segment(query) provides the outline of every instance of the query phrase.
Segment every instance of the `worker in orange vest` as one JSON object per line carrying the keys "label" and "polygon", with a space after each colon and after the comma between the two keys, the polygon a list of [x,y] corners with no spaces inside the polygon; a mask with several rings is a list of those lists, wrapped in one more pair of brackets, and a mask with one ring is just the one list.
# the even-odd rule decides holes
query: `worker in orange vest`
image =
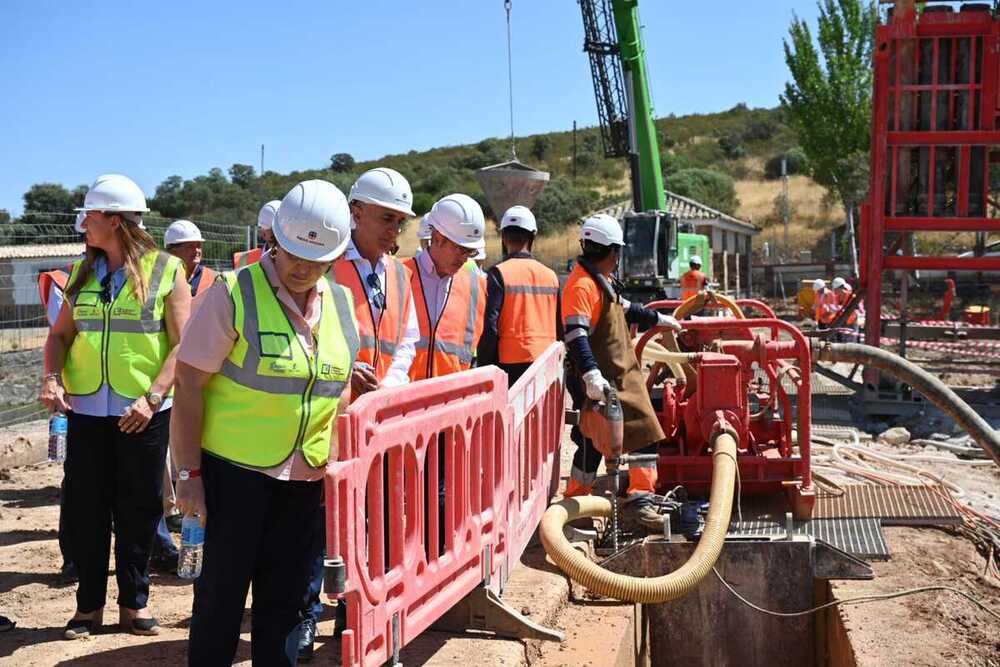
{"label": "worker in orange vest", "polygon": [[337,283],[352,291],[361,344],[352,378],[352,399],[381,387],[398,386],[409,382],[409,373],[419,335],[418,323],[412,301],[410,270],[390,253],[396,245],[402,224],[408,217],[413,217],[411,188],[407,180],[397,171],[387,168],[376,168],[363,173],[351,188],[349,197],[352,219],[351,239],[344,254],[332,266]]}
{"label": "worker in orange vest", "polygon": [[465,262],[475,256],[484,236],[485,222],[483,211],[475,200],[465,194],[454,194],[442,197],[426,216],[432,239],[428,250],[404,262],[411,272],[411,283],[420,336],[409,375],[412,381],[445,375],[470,368],[482,333],[486,298],[485,278],[479,276]]}
{"label": "worker in orange vest", "polygon": [[513,206],[502,215],[500,230],[505,259],[491,268],[487,274],[487,290],[484,329],[478,348],[477,364],[481,366],[495,364],[507,373],[510,385],[514,384],[528,368],[552,343],[562,338],[558,279],[555,273],[532,256],[531,249],[537,230],[537,223],[532,212],[525,206]]}
{"label": "worker in orange vest", "polygon": [[706,287],[707,279],[706,275],[701,272],[702,260],[698,255],[692,255],[689,260],[689,270],[682,275],[680,279],[681,297],[682,301],[694,296]]}
{"label": "worker in orange vest", "polygon": [[835,318],[840,308],[835,292],[828,288],[824,279],[816,279],[813,284],[814,300],[814,318],[817,324],[817,328],[822,329],[828,328]]}
{"label": "worker in orange vest", "polygon": [[[632,343],[628,325],[635,324],[642,328],[665,326],[679,331],[680,327],[674,318],[621,298],[612,284],[611,275],[617,266],[624,240],[621,227],[616,219],[606,214],[597,214],[585,220],[581,228],[581,246],[583,252],[566,282],[562,299],[562,311],[566,333],[564,339],[574,372],[568,374],[567,385],[576,408],[582,407],[584,396],[595,402],[603,402],[612,387],[623,405],[624,453],[656,454],[658,444],[665,436],[654,409]],[[662,529],[664,519],[655,491],[657,472],[655,460],[630,462],[628,496],[622,512],[627,524],[658,532]],[[623,452],[599,451],[594,442],[575,425],[570,435],[577,446],[565,497],[591,494],[602,455],[617,457]]]}
{"label": "worker in orange vest", "polygon": [[186,220],[175,220],[167,229],[164,234],[164,244],[166,251],[182,260],[193,297],[203,293],[212,285],[216,276],[216,272],[202,264],[204,239],[199,229],[193,222]]}
{"label": "worker in orange vest", "polygon": [[234,268],[238,269],[259,261],[263,253],[269,251],[275,244],[272,227],[276,212],[281,203],[281,200],[273,200],[266,203],[259,211],[257,224],[258,234],[264,245],[247,251],[234,253],[233,258]]}

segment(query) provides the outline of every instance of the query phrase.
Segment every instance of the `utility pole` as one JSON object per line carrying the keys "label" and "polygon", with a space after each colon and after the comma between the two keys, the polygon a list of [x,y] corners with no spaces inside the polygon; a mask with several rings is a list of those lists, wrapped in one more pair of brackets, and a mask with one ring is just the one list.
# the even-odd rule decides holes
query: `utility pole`
{"label": "utility pole", "polygon": [[572,138],[572,176],[575,181],[577,174],[577,123],[574,119],[573,123]]}
{"label": "utility pole", "polygon": [[783,228],[783,248],[786,261],[790,261],[789,240],[789,219],[790,215],[789,206],[788,188],[787,157],[783,156],[781,162],[782,190],[782,206]]}
{"label": "utility pole", "polygon": [[264,155],[265,147],[262,142],[260,152],[260,175],[263,176],[264,170]]}

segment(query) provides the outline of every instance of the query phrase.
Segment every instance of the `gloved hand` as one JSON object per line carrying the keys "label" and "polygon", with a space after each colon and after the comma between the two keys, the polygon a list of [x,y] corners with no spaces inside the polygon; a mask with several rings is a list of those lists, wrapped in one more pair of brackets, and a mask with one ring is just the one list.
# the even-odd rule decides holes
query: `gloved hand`
{"label": "gloved hand", "polygon": [[587,397],[594,401],[603,401],[605,398],[605,392],[611,388],[610,384],[602,375],[598,369],[593,369],[582,376],[586,391]]}
{"label": "gloved hand", "polygon": [[665,326],[679,332],[682,328],[676,319],[672,316],[661,313],[658,313],[658,326]]}

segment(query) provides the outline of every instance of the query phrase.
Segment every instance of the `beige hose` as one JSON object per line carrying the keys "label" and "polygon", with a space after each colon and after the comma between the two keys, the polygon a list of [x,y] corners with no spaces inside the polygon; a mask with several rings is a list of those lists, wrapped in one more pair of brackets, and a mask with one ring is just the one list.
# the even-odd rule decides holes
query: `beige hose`
{"label": "beige hose", "polygon": [[683,381],[687,381],[684,365],[689,365],[695,360],[696,354],[671,351],[653,340],[649,340],[643,349],[642,356],[644,361],[648,360],[665,364],[670,370],[673,377]]}
{"label": "beige hose", "polygon": [[673,572],[658,577],[646,578],[617,574],[604,569],[573,548],[563,534],[563,526],[570,521],[586,517],[608,516],[612,513],[610,501],[604,498],[589,496],[569,498],[551,506],[543,516],[540,526],[540,536],[547,555],[571,578],[593,592],[603,596],[630,602],[655,604],[680,598],[695,588],[712,569],[721,552],[730,523],[735,483],[737,444],[731,435],[723,432],[713,440],[713,472],[708,514],[703,533],[694,552],[685,564]]}

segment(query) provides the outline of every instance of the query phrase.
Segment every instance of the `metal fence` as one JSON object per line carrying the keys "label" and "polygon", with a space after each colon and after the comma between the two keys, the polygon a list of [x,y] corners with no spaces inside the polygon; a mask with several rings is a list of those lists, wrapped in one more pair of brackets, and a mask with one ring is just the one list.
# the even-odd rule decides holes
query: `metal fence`
{"label": "metal fence", "polygon": [[[45,410],[36,399],[43,368],[42,350],[48,330],[48,322],[37,291],[37,276],[42,271],[65,267],[83,250],[82,239],[73,228],[75,214],[31,211],[26,211],[22,219],[28,222],[0,225],[0,427],[10,426],[45,417]],[[256,246],[256,227],[251,225],[229,225],[193,219],[205,239],[203,264],[217,270],[232,269],[232,254]],[[145,215],[143,219],[147,229],[161,247],[165,230],[174,219]]]}

